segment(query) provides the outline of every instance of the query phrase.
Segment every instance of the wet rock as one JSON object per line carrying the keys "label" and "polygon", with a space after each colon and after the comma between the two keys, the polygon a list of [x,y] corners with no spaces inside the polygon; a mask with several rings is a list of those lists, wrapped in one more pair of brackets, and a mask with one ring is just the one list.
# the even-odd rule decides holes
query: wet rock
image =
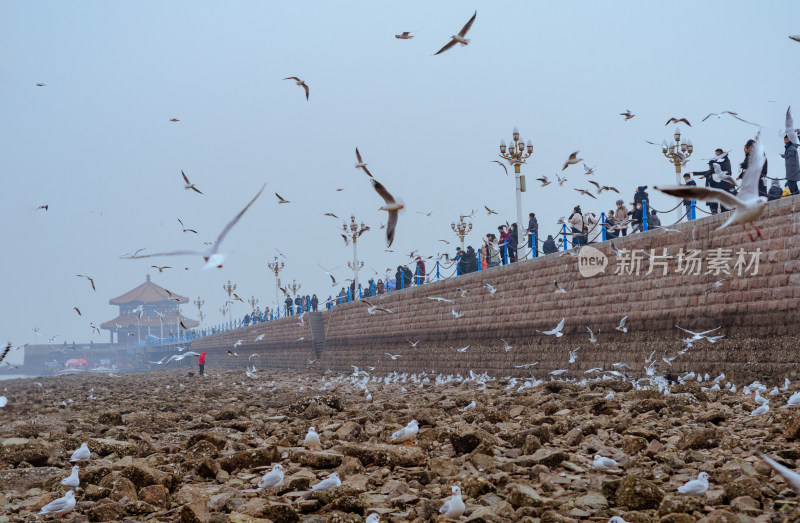
{"label": "wet rock", "polygon": [[23,438],[9,438],[2,440],[0,447],[0,462],[4,462],[16,465],[26,462],[34,466],[44,466],[46,465],[52,451],[52,447],[43,441]]}
{"label": "wet rock", "polygon": [[200,432],[192,435],[187,441],[186,448],[190,448],[197,444],[200,441],[205,441],[215,446],[217,450],[224,450],[226,443],[226,439],[224,436],[209,432]]}
{"label": "wet rock", "polygon": [[553,449],[541,448],[532,455],[532,459],[537,463],[553,468],[558,466],[561,462],[569,459],[569,455],[565,452],[559,450]]}
{"label": "wet rock", "polygon": [[261,466],[266,466],[271,464],[275,461],[276,453],[276,447],[270,446],[261,447],[256,449],[242,450],[230,456],[220,458],[219,463],[224,470],[230,473],[236,470],[246,469],[250,469]]}
{"label": "wet rock", "polygon": [[123,510],[128,514],[135,515],[143,515],[152,513],[156,511],[156,507],[153,506],[143,501],[140,500],[136,501],[130,501],[123,506]]}
{"label": "wet rock", "polygon": [[62,469],[54,467],[37,467],[35,468],[10,469],[0,470],[0,484],[4,491],[16,490],[17,491],[24,491],[34,487],[43,487],[57,478],[65,477],[68,475]]}
{"label": "wet rock", "polygon": [[459,468],[451,459],[439,457],[435,457],[428,461],[427,466],[433,472],[442,477],[448,477],[455,476],[458,472]]}
{"label": "wet rock", "polygon": [[188,459],[201,459],[205,457],[213,458],[217,458],[219,454],[218,448],[207,440],[200,440],[187,450],[186,454]]}
{"label": "wet rock", "polygon": [[136,455],[138,449],[137,444],[131,442],[121,441],[105,438],[93,438],[88,441],[88,445],[93,454],[96,454],[100,456],[106,456],[110,454],[116,454],[120,456]]}
{"label": "wet rock", "polygon": [[116,411],[107,411],[102,413],[98,417],[98,421],[100,424],[113,426],[122,425],[123,423],[122,415]]}
{"label": "wet rock", "polygon": [[494,490],[494,486],[483,476],[468,476],[461,481],[462,492],[466,498],[476,498],[482,495],[490,492]]}
{"label": "wet rock", "polygon": [[314,469],[322,469],[339,467],[343,461],[343,455],[327,451],[311,451],[300,448],[292,448],[289,453],[289,459],[294,462],[298,462],[302,465],[310,467]]}
{"label": "wet rock", "polygon": [[733,499],[730,503],[731,510],[751,516],[756,516],[761,514],[761,504],[755,499],[749,496],[741,496]]}
{"label": "wet rock", "polygon": [[664,516],[660,519],[660,523],[695,523],[695,518],[689,514],[681,513],[672,513]]}
{"label": "wet rock", "polygon": [[658,508],[658,515],[663,516],[673,513],[683,513],[690,514],[696,511],[702,511],[705,504],[702,496],[671,493],[665,495]]}
{"label": "wet rock", "polygon": [[139,489],[138,494],[138,498],[142,501],[154,506],[161,507],[167,506],[169,498],[169,491],[162,485],[150,485]]}
{"label": "wet rock", "polygon": [[664,493],[654,484],[651,482],[636,476],[627,475],[621,483],[616,493],[616,504],[627,507],[632,510],[657,509],[664,497]]}
{"label": "wet rock", "polygon": [[708,514],[705,518],[700,519],[698,523],[740,523],[741,521],[737,515],[727,510],[721,509],[717,509]]}
{"label": "wet rock", "polygon": [[762,496],[760,481],[751,477],[741,476],[733,481],[724,485],[725,495],[729,501],[741,496],[748,496],[757,500],[761,500]]}
{"label": "wet rock", "polygon": [[537,451],[538,449],[542,448],[542,444],[538,437],[530,433],[526,438],[524,443],[522,447],[522,451],[524,455],[530,455]]}
{"label": "wet rock", "polygon": [[695,429],[685,433],[678,446],[678,448],[682,450],[697,449],[703,449],[712,448],[719,445],[719,439],[717,436],[717,431],[714,429]]}
{"label": "wet rock", "polygon": [[459,454],[465,454],[474,451],[482,442],[486,442],[492,446],[494,439],[490,434],[483,430],[477,429],[478,430],[454,431],[450,433],[450,441],[455,451]]}
{"label": "wet rock", "polygon": [[342,447],[342,454],[355,457],[365,466],[375,465],[380,466],[388,466],[392,467],[396,466],[409,467],[422,466],[425,461],[425,453],[418,447],[399,445],[375,444],[347,444]]}
{"label": "wet rock", "polygon": [[605,508],[608,506],[608,501],[602,494],[595,492],[591,492],[581,496],[577,497],[574,502],[576,507],[581,508],[590,508],[594,509]]}
{"label": "wet rock", "polygon": [[529,486],[520,484],[510,485],[509,503],[515,508],[526,507],[541,507],[545,501],[536,490]]}
{"label": "wet rock", "polygon": [[207,478],[216,478],[217,474],[220,472],[221,468],[217,461],[209,457],[203,457],[197,464],[195,471],[200,477]]}
{"label": "wet rock", "polygon": [[125,513],[124,509],[116,503],[109,501],[104,504],[102,500],[90,508],[87,513],[89,521],[97,522],[108,521],[121,520]]}
{"label": "wet rock", "polygon": [[174,479],[171,475],[156,469],[151,468],[143,463],[136,463],[120,471],[120,476],[130,479],[133,484],[138,488],[154,485],[162,485],[168,488],[172,487]]}
{"label": "wet rock", "polygon": [[199,500],[182,506],[180,512],[180,519],[181,523],[208,523],[211,519],[205,500]]}
{"label": "wet rock", "polygon": [[630,455],[634,455],[646,449],[648,445],[647,440],[643,437],[627,435],[623,437],[622,444],[622,449],[625,454]]}

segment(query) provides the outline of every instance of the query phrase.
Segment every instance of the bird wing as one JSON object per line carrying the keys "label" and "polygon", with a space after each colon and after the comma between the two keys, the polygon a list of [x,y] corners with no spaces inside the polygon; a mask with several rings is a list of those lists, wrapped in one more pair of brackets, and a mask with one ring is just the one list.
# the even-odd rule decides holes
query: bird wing
{"label": "bird wing", "polygon": [[691,127],[691,125],[689,121],[685,118],[682,118],[676,121],[676,123],[678,123],[683,122],[687,124],[687,126]]}
{"label": "bird wing", "polygon": [[123,259],[138,259],[159,256],[187,255],[203,255],[205,254],[197,251],[172,251],[168,252],[149,254],[138,256],[134,256],[120,257]]}
{"label": "bird wing", "polygon": [[800,145],[797,134],[793,123],[793,119],[791,113],[791,107],[789,106],[786,113],[786,134],[791,142],[796,145]]}
{"label": "bird wing", "polygon": [[209,254],[215,254],[218,250],[219,246],[225,237],[232,228],[239,220],[252,204],[256,201],[263,191],[266,186],[266,182],[253,198],[224,228],[217,238]]}
{"label": "bird wing", "polygon": [[291,79],[297,81],[302,81],[297,77],[286,77],[288,78],[284,78],[284,80],[289,79]]}
{"label": "bird wing", "polygon": [[437,52],[434,54],[436,55],[440,54],[451,48],[456,44],[456,40],[452,39],[450,41]]}
{"label": "bird wing", "polygon": [[464,37],[470,29],[476,18],[477,12],[476,10],[473,15],[467,23],[466,23],[458,34],[459,36]]}
{"label": "bird wing", "polygon": [[310,91],[308,86],[304,82],[301,84],[305,91],[306,97],[308,101],[309,97]]}
{"label": "bird wing", "polygon": [[388,221],[387,223],[386,232],[387,248],[391,246],[393,242],[398,218],[398,211],[389,211]]}
{"label": "bird wing", "polygon": [[493,160],[492,162],[499,164],[504,170],[506,174],[507,176],[508,174],[507,167],[502,162],[497,160]]}
{"label": "bird wing", "polygon": [[601,187],[599,183],[592,180],[588,180],[588,183],[593,184],[598,190]]}
{"label": "bird wing", "polygon": [[187,185],[190,184],[188,178],[182,170],[181,169],[181,173],[184,180]]}
{"label": "bird wing", "polygon": [[191,189],[200,194],[204,194],[200,190],[193,186],[192,185]]}
{"label": "bird wing", "polygon": [[357,146],[355,150],[356,154],[358,163],[364,163],[360,154],[360,153]]}
{"label": "bird wing", "polygon": [[741,205],[741,201],[730,193],[721,189],[716,188],[696,187],[675,186],[673,187],[653,187],[656,189],[669,195],[690,200],[710,201],[722,203],[724,206],[732,208],[737,207]]}
{"label": "bird wing", "polygon": [[[747,170],[745,172],[742,177],[742,182],[739,193],[742,200],[753,200],[759,197],[758,184],[766,158],[762,144],[760,140],[760,131],[756,136],[755,141],[751,149]],[[796,137],[796,133],[792,132]],[[787,120],[791,118],[790,115]],[[728,207],[731,206],[724,204]]]}
{"label": "bird wing", "polygon": [[381,183],[374,179],[371,180],[371,181],[375,190],[384,200],[386,204],[395,204],[395,199]]}

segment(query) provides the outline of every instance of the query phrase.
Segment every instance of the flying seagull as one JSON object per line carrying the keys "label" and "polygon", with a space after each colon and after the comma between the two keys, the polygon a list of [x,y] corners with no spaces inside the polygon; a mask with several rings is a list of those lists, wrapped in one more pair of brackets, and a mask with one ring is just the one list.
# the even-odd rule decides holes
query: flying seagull
{"label": "flying seagull", "polygon": [[465,38],[466,35],[470,29],[475,20],[477,14],[477,10],[470,19],[459,32],[457,35],[451,36],[451,40],[434,55],[440,54],[448,50],[453,47],[457,42],[464,46],[469,44],[470,40]]}
{"label": "flying seagull", "polygon": [[178,219],[178,221],[182,228],[182,232],[191,232],[197,234],[197,231],[193,229],[186,228],[181,219]]}
{"label": "flying seagull", "polygon": [[[790,35],[789,38],[795,41],[800,42],[800,35]],[[37,85],[39,85],[38,83]]]}
{"label": "flying seagull", "polygon": [[46,204],[38,207],[37,210],[41,210],[42,209],[48,212],[49,206],[50,205]]}
{"label": "flying seagull", "polygon": [[718,118],[725,114],[730,114],[728,115],[736,116],[738,113],[726,110],[719,113],[710,113],[704,117],[701,121],[702,122],[706,121],[709,117],[715,116]]}
{"label": "flying seagull", "polygon": [[766,197],[760,197],[758,191],[758,183],[765,160],[765,154],[760,139],[760,131],[752,147],[749,165],[743,176],[741,187],[737,195],[735,196],[721,189],[702,187],[654,187],[658,190],[666,194],[688,200],[695,200],[719,202],[726,207],[735,209],[727,221],[716,229],[719,230],[733,224],[741,224],[752,241],[756,240],[747,229],[746,224],[750,222],[757,233],[756,237],[761,237],[761,232],[753,222],[765,211],[768,201]]}
{"label": "flying seagull", "polygon": [[38,87],[43,87],[47,85],[43,83],[42,83],[36,83],[37,88]]}
{"label": "flying seagull", "polygon": [[409,33],[411,32],[409,32],[405,31],[407,32],[403,32],[400,34],[395,36],[396,39],[411,39],[415,37]]}
{"label": "flying seagull", "polygon": [[594,198],[592,199],[596,199],[596,198],[592,193],[587,190],[575,188],[576,191],[582,194]]}
{"label": "flying seagull", "polygon": [[484,205],[485,209],[486,209],[487,213],[489,216],[493,214],[498,214],[497,212],[489,208],[487,207],[489,206]]}
{"label": "flying seagull", "polygon": [[625,113],[620,113],[620,115],[625,116],[624,121],[629,121],[627,120],[631,119],[636,116],[636,115],[632,113],[628,108]]}
{"label": "flying seagull", "polygon": [[92,288],[96,291],[95,284],[93,278],[89,276],[83,275],[75,275],[78,277],[86,278],[91,284]]}
{"label": "flying seagull", "polygon": [[507,175],[508,175],[508,171],[507,168],[504,163],[498,160],[493,160],[490,162],[495,163],[496,163],[502,167]]}
{"label": "flying seagull", "polygon": [[[562,167],[562,171],[566,169],[569,165],[573,165],[584,161],[583,160],[582,158],[576,158],[580,151],[576,151],[572,153],[571,153],[569,157]],[[588,171],[587,174],[589,174]]]}
{"label": "flying seagull", "polygon": [[172,118],[168,121],[173,122],[179,122],[180,120],[176,118]]}
{"label": "flying seagull", "polygon": [[594,167],[596,167],[597,166],[590,167],[592,168],[588,167],[585,163],[583,165],[585,172],[586,175],[593,175],[594,173]]}
{"label": "flying seagull", "polygon": [[692,126],[691,125],[689,121],[685,118],[680,118],[680,119],[673,117],[672,117],[666,122],[665,126],[670,124],[671,123],[677,123],[675,124],[682,122],[686,123],[690,128]]}
{"label": "flying seagull", "polygon": [[536,178],[536,180],[541,182],[541,186],[543,187],[548,185],[552,183],[545,174],[542,177],[538,178]]}
{"label": "flying seagull", "polygon": [[297,86],[301,86],[304,88],[307,100],[309,99],[309,88],[306,83],[302,80],[296,77],[287,77],[282,80],[286,80],[290,79],[295,81]]}
{"label": "flying seagull", "polygon": [[193,190],[199,194],[203,194],[200,190],[196,188],[195,184],[191,183],[186,175],[182,169],[181,172],[183,178],[185,182],[185,186],[184,189],[187,190]]}
{"label": "flying seagull", "polygon": [[399,211],[405,207],[401,199],[396,200],[381,183],[374,179],[370,179],[376,192],[383,198],[385,205],[378,210],[388,211],[388,220],[386,230],[386,234],[387,248],[391,246],[393,242],[398,218]]}
{"label": "flying seagull", "polygon": [[549,335],[555,335],[556,337],[560,337],[564,334],[560,331],[563,329],[565,322],[565,318],[562,318],[562,319],[557,326],[553,329],[549,331],[538,331],[537,329],[537,332],[541,332],[542,334]]}
{"label": "flying seagull", "polygon": [[280,195],[277,193],[275,193],[275,196],[279,199],[278,203],[281,204],[287,203],[291,203],[291,202],[285,199]]}
{"label": "flying seagull", "polygon": [[372,174],[371,174],[367,168],[367,165],[363,160],[358,149],[358,147],[356,147],[355,153],[356,151],[357,162],[355,166],[355,168],[359,168],[363,170],[370,178],[373,178]]}
{"label": "flying seagull", "polygon": [[137,256],[123,257],[125,259],[135,259],[159,256],[188,255],[201,255],[206,263],[204,269],[215,268],[221,268],[229,253],[218,253],[219,247],[227,234],[233,228],[243,215],[262,193],[267,184],[264,184],[252,200],[226,225],[209,250],[203,252],[197,251],[175,251]]}
{"label": "flying seagull", "polygon": [[627,327],[625,325],[628,318],[627,314],[626,316],[625,316],[621,319],[619,324],[615,329],[624,333],[627,333],[628,331]]}

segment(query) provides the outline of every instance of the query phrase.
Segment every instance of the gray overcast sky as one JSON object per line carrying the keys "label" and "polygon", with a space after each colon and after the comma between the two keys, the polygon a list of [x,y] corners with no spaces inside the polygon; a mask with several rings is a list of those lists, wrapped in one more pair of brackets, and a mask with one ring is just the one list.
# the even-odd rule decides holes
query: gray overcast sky
{"label": "gray overcast sky", "polygon": [[[671,138],[674,126],[663,126],[669,116],[687,117],[694,127],[681,129],[696,147],[689,169],[700,170],[715,147],[731,148],[734,166],[742,160],[742,144],[756,132],[753,127],[725,118],[699,122],[710,111],[730,110],[763,125],[771,174],[783,176],[781,128],[785,111],[798,87],[796,68],[800,45],[786,37],[800,32],[797,1],[746,2],[729,0],[696,2],[224,2],[5,2],[0,5],[1,82],[4,102],[0,129],[4,252],[0,336],[17,344],[40,342],[31,328],[72,341],[108,341],[107,333],[91,336],[89,322],[106,322],[118,313],[107,301],[142,283],[149,272],[156,283],[192,298],[203,296],[210,322],[220,321],[224,281],[233,280],[241,297],[258,296],[262,308],[274,301],[274,278],[265,266],[279,248],[287,258],[282,280],[302,282],[302,293],[332,294],[328,278],[316,265],[335,266],[338,280],[352,276],[345,263],[353,256],[340,237],[341,222],[322,214],[355,215],[373,228],[361,238],[359,255],[367,262],[361,280],[410,260],[405,254],[416,248],[427,255],[444,251],[440,239],[455,240],[449,225],[459,214],[488,205],[501,217],[477,213],[469,243],[478,246],[480,236],[515,217],[514,182],[494,163],[500,139],[508,140],[515,124],[534,145],[534,156],[523,169],[529,180],[523,210],[536,212],[544,235],[576,204],[598,213],[613,207],[614,193],[592,200],[572,190],[589,187],[580,165],[567,168],[568,183],[539,188],[534,176],[553,176],[574,149],[596,169],[596,180],[618,187],[629,202],[636,185],[674,184],[674,170],[657,148],[644,142]],[[267,189],[225,241],[222,249],[234,251],[222,270],[201,271],[202,261],[193,257],[120,260],[119,255],[144,247],[149,251],[203,247],[266,181]],[[393,254],[384,252],[382,203],[363,173],[354,169],[354,146],[358,146],[375,177],[408,205],[399,223]],[[469,45],[432,56],[478,10]],[[308,81],[312,95],[307,103],[301,88],[281,78],[296,75]],[[181,168],[203,192],[202,196],[182,188]],[[675,201],[649,190],[656,208],[671,208]],[[177,218],[201,234],[182,234]],[[75,274],[93,275],[98,292]],[[148,266],[155,264],[175,266],[161,275]],[[628,108],[638,115],[626,123],[619,114]],[[294,202],[278,207],[274,191]],[[414,40],[394,39],[401,31],[412,31]],[[250,307],[237,303],[233,313],[241,317]],[[196,318],[196,308],[183,306],[184,313]],[[49,203],[49,213],[34,209]]]}

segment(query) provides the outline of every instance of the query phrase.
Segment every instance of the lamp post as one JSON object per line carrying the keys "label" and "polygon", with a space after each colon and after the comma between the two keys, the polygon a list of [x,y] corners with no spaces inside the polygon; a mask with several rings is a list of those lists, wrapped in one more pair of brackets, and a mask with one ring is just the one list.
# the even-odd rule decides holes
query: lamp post
{"label": "lamp post", "polygon": [[276,255],[273,262],[268,262],[268,268],[274,273],[276,282],[275,293],[275,301],[278,307],[280,307],[279,295],[280,281],[278,275],[280,271],[284,268],[284,262],[279,262]]}
{"label": "lamp post", "polygon": [[353,249],[353,262],[348,261],[348,267],[354,272],[354,289],[358,289],[358,273],[364,266],[364,262],[359,262],[357,254],[357,238],[369,229],[363,222],[357,225],[354,215],[351,215],[351,222],[349,225],[345,222],[343,225],[343,230],[345,234],[351,238]]}
{"label": "lamp post", "polygon": [[525,244],[525,240],[523,231],[527,230],[523,221],[521,193],[526,191],[525,182],[525,178],[520,173],[520,166],[532,155],[533,145],[529,139],[526,144],[520,137],[519,130],[515,127],[512,134],[513,143],[509,142],[508,149],[504,140],[501,139],[499,156],[515,167],[517,225],[518,243],[519,247]]}
{"label": "lamp post", "polygon": [[251,311],[255,311],[256,305],[258,304],[259,300],[253,296],[251,295],[247,302],[251,307]]}
{"label": "lamp post", "polygon": [[451,227],[453,231],[458,237],[461,243],[461,249],[464,250],[464,243],[466,235],[472,230],[472,223],[464,221],[464,217],[462,215],[459,219],[458,223],[452,222]]}
{"label": "lamp post", "polygon": [[287,289],[291,290],[293,295],[297,296],[298,292],[301,288],[301,284],[297,284],[295,280],[293,279],[291,285],[287,286]]}
{"label": "lamp post", "polygon": [[[662,154],[675,166],[676,176],[676,184],[680,186],[681,180],[681,170],[686,161],[691,155],[693,151],[693,146],[691,140],[686,140],[686,143],[680,143],[681,135],[679,128],[676,127],[674,134],[674,142],[667,144],[666,139],[662,143]],[[680,220],[681,216],[680,205],[677,210],[677,219]]]}
{"label": "lamp post", "polygon": [[223,290],[227,292],[228,298],[228,307],[229,321],[232,321],[232,303],[230,299],[232,295],[232,293],[236,290],[237,286],[236,284],[232,284],[230,280],[228,280],[227,284],[223,284]]}
{"label": "lamp post", "polygon": [[200,318],[201,325],[202,324],[204,315],[201,309],[205,303],[199,296],[193,303],[196,306],[198,310],[198,315]]}

